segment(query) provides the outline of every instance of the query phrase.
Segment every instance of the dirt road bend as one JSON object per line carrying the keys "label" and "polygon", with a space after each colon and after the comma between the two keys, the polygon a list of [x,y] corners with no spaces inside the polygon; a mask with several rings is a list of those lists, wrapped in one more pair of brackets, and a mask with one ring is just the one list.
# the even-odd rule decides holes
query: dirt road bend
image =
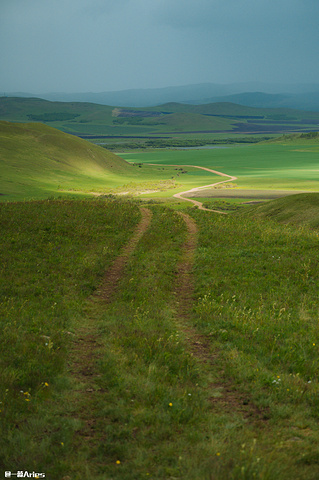
{"label": "dirt road bend", "polygon": [[183,200],[191,202],[201,210],[209,211],[221,214],[227,215],[228,212],[225,212],[217,210],[210,209],[203,207],[203,203],[198,201],[191,198],[184,197],[190,193],[200,192],[203,189],[216,187],[218,185],[229,182],[237,180],[237,177],[233,176],[208,168],[195,165],[178,165],[156,164],[148,164],[150,165],[182,167],[186,168],[189,167],[196,168],[210,172],[223,177],[227,177],[227,179],[207,185],[199,187],[194,188],[183,192],[178,193],[173,195],[173,197]]}

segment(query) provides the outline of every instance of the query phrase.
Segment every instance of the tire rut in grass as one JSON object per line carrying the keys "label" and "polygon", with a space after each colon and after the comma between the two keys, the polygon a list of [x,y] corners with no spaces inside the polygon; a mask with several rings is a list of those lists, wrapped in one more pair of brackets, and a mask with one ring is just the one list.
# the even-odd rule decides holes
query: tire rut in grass
{"label": "tire rut in grass", "polygon": [[[101,356],[100,352],[102,348],[95,323],[92,319],[89,324],[79,325],[77,332],[72,341],[70,351],[69,371],[75,383],[76,397],[74,401],[76,408],[76,417],[85,425],[77,432],[80,437],[84,437],[88,439],[93,439],[95,435],[95,431],[96,427],[95,422],[90,413],[94,408],[97,395],[103,394],[103,390],[96,384],[99,376],[98,369],[96,365]],[[139,241],[150,225],[152,214],[149,209],[140,207],[142,217],[136,229],[131,238],[105,274],[103,281],[96,295],[92,299],[92,303],[100,305],[100,306],[111,302],[113,296],[116,292],[118,285],[130,256],[133,252]]]}
{"label": "tire rut in grass", "polygon": [[117,285],[122,275],[124,269],[129,257],[134,250],[138,243],[141,238],[148,228],[151,220],[152,214],[150,210],[146,208],[141,207],[142,218],[135,232],[132,237],[128,243],[123,249],[120,255],[118,256],[113,264],[106,273],[102,284],[98,292],[99,296],[103,301],[107,303],[111,301],[112,297],[116,290]]}
{"label": "tire rut in grass", "polygon": [[[192,272],[194,264],[195,254],[197,243],[197,227],[196,223],[189,215],[180,212],[187,226],[187,238],[183,247],[181,260],[178,265],[177,270],[177,279],[175,291],[177,302],[177,322],[179,327],[185,336],[191,352],[194,357],[198,359],[200,363],[205,364],[208,370],[215,370],[215,375],[218,371],[222,377],[224,372],[219,364],[220,358],[218,351],[212,351],[211,343],[208,337],[198,332],[191,325],[191,312],[193,303],[194,283]],[[267,410],[262,410],[257,407],[249,396],[238,391],[234,383],[231,379],[224,378],[220,381],[216,381],[210,384],[208,388],[210,397],[209,398],[210,403],[217,409],[229,412],[236,412],[241,414],[252,422],[262,422],[268,419]]]}

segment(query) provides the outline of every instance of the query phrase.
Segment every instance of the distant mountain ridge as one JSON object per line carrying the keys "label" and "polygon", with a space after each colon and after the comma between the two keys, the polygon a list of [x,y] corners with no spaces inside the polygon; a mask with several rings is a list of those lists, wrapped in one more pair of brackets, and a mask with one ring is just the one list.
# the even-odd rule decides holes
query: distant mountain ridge
{"label": "distant mountain ridge", "polygon": [[41,93],[32,94],[24,92],[14,92],[6,93],[6,96],[28,97],[37,97],[52,101],[73,102],[84,102],[123,107],[148,107],[173,102],[192,104],[202,104],[218,102],[227,102],[238,103],[243,105],[264,108],[294,108],[312,111],[319,111],[319,84],[297,84],[293,85],[275,84],[269,84],[258,82],[249,82],[247,83],[237,83],[225,85],[209,83],[148,89],[133,89],[117,91],[109,91],[98,93],[91,92],[77,93]]}
{"label": "distant mountain ridge", "polygon": [[219,97],[208,98],[205,103],[226,102],[234,103],[246,106],[258,108],[287,108],[310,111],[319,111],[319,92],[300,94],[268,94],[261,92],[245,92],[245,93],[230,95]]}

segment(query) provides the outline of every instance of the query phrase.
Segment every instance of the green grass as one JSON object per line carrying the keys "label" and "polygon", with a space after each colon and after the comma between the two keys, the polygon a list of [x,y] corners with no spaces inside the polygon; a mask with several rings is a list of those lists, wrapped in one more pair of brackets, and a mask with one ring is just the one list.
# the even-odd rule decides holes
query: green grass
{"label": "green grass", "polygon": [[300,225],[298,226],[306,225],[312,228],[319,228],[319,193],[312,193],[310,194],[297,194],[267,202],[261,205],[249,207],[245,211],[245,215],[254,217],[255,218],[267,218],[282,223]]}
{"label": "green grass", "polygon": [[[1,325],[0,334],[3,347],[1,355],[0,414],[1,429],[0,450],[1,465],[3,469],[15,471],[21,469],[44,471],[56,463],[60,464],[62,450],[61,443],[66,442],[74,430],[76,422],[72,419],[60,418],[56,408],[52,411],[52,401],[63,392],[67,402],[69,384],[64,377],[70,339],[82,315],[84,303],[100,283],[103,273],[130,235],[139,218],[139,210],[128,202],[110,201],[73,201],[62,200],[27,203],[8,203],[0,205],[1,238],[0,255],[2,265],[0,311]],[[57,472],[47,477],[54,480],[61,475]]]}
{"label": "green grass", "polygon": [[73,189],[83,190],[107,188],[119,184],[125,175],[129,176],[132,167],[121,159],[103,149],[88,143],[83,140],[62,133],[57,130],[42,124],[15,124],[7,122],[0,122],[1,148],[0,152],[1,166],[1,188],[0,192],[6,200],[29,198],[40,198],[51,193],[55,194],[59,191]]}
{"label": "green grass", "polygon": [[[232,379],[233,385],[245,396],[250,396],[260,409],[265,409],[270,418],[258,428],[249,421],[245,424],[234,414],[227,440],[224,436],[231,419],[223,418],[224,425],[214,438],[221,452],[221,471],[214,478],[289,478],[293,475],[299,479],[318,478],[318,450],[315,446],[318,438],[318,343],[319,333],[317,319],[317,253],[318,231],[284,227],[277,224],[233,216],[227,217],[192,211],[200,227],[200,237],[196,262],[197,300],[193,322],[210,339],[214,351],[219,352],[216,364],[216,376],[221,384]],[[222,393],[227,403],[227,393],[222,388]],[[234,464],[231,468],[230,457]]]}
{"label": "green grass", "polygon": [[[0,182],[1,201],[37,199],[69,195],[88,196],[95,194],[105,194],[124,193],[134,195],[146,195],[151,198],[170,198],[173,194],[218,181],[219,177],[208,172],[193,168],[186,165],[196,165],[211,168],[237,177],[235,184],[236,188],[220,190],[220,197],[227,195],[262,198],[284,194],[303,191],[318,191],[318,144],[316,138],[293,137],[288,142],[284,136],[280,142],[243,146],[232,146],[227,148],[208,150],[170,150],[160,149],[159,151],[126,153],[117,156],[99,147],[41,124],[16,124],[1,121],[0,129],[1,141],[0,155],[2,170]],[[206,196],[216,196],[216,190],[206,190]],[[181,167],[173,167],[169,165],[181,165]]]}
{"label": "green grass", "polygon": [[[205,166],[238,177],[235,191],[276,194],[276,189],[318,191],[318,137],[283,137],[272,143],[215,150],[139,152],[116,156],[105,150],[41,124],[11,124],[1,121],[1,200],[63,194],[64,190],[87,194],[91,191],[136,194],[155,189],[158,193],[149,193],[153,222],[132,255],[111,304],[105,305],[95,296],[104,273],[131,236],[140,216],[137,202],[115,198],[82,201],[58,200],[0,204],[0,260],[2,267],[0,290],[1,381],[0,386],[0,464],[3,470],[45,471],[48,479],[98,480],[115,479],[259,480],[316,480],[319,474],[318,329],[317,316],[319,193],[306,193],[273,200],[262,205],[239,207],[240,199],[203,199],[209,207],[236,213],[226,216],[188,208],[186,202],[170,202],[171,194],[220,180],[214,175],[188,166],[170,168],[169,164]],[[194,267],[195,297],[188,322],[206,344],[207,358],[191,355],[192,334],[177,323],[176,274],[187,227],[174,209],[187,211],[197,221],[199,236]],[[97,338],[97,350],[94,359],[95,375],[90,385],[71,374],[74,339],[85,330]],[[94,435],[87,433],[88,425],[94,425]]]}
{"label": "green grass", "polygon": [[[223,216],[188,208],[200,228],[194,268],[195,298],[189,322],[201,335],[211,353],[212,364],[190,355],[191,332],[185,333],[176,320],[176,268],[187,233],[181,217],[168,208],[154,206],[152,223],[131,257],[112,302],[106,306],[93,295],[102,280],[103,273],[130,237],[140,217],[136,203],[118,200],[50,201],[0,204],[1,233],[0,258],[3,269],[1,280],[1,342],[4,347],[0,356],[2,379],[0,387],[1,465],[4,470],[44,471],[49,480],[68,477],[75,479],[178,479],[290,480],[292,476],[301,480],[315,480],[318,476],[319,413],[317,291],[318,279],[317,256],[318,232],[305,227],[286,226],[267,220],[246,218],[242,215]],[[87,387],[83,380],[72,377],[68,366],[73,360],[71,345],[78,331],[84,328],[99,338],[91,394],[83,394]],[[83,434],[86,418],[94,424],[94,436]],[[312,203],[309,195],[303,207],[306,211]]]}
{"label": "green grass", "polygon": [[237,177],[236,184],[240,189],[291,190],[319,191],[318,144],[304,140],[303,143],[275,144],[266,144],[230,147],[216,150],[201,150],[146,152],[141,152],[132,154],[121,154],[122,158],[129,161],[133,159],[137,162],[148,163],[187,165],[197,165],[214,169]]}

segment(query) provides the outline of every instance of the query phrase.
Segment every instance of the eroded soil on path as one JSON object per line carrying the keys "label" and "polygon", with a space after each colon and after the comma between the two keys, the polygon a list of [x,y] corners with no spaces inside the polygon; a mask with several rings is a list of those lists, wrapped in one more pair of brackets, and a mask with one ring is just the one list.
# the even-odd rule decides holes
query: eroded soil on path
{"label": "eroded soil on path", "polygon": [[205,365],[208,372],[212,372],[214,376],[220,378],[209,384],[207,388],[210,402],[214,408],[224,412],[235,412],[239,413],[246,419],[253,423],[258,422],[264,422],[268,417],[267,411],[259,409],[253,402],[249,395],[241,393],[236,387],[235,382],[231,379],[226,377],[220,363],[220,356],[218,351],[212,349],[211,343],[208,337],[198,332],[191,324],[191,315],[193,302],[194,288],[194,281],[192,273],[194,262],[197,243],[197,227],[195,221],[188,215],[184,213],[179,213],[183,218],[187,227],[187,238],[183,248],[181,261],[179,262],[177,270],[177,279],[175,292],[176,296],[177,310],[177,324],[179,328],[184,334],[191,353],[199,362]]}

